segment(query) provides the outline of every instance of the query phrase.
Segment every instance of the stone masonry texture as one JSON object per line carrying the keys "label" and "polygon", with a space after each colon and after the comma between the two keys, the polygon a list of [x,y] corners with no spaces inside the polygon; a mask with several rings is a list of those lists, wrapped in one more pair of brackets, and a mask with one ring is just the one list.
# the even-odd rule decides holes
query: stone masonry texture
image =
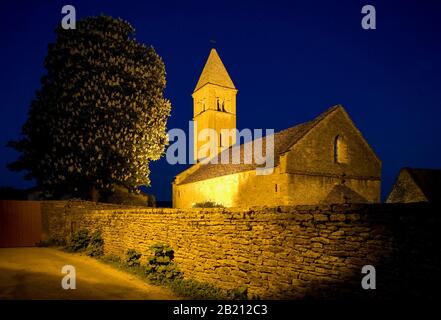
{"label": "stone masonry texture", "polygon": [[[351,298],[358,299],[385,299],[403,297],[434,297],[440,285],[440,266],[441,256],[439,230],[440,222],[439,208],[425,203],[405,204],[348,204],[313,206],[260,207],[242,208],[196,208],[192,209],[130,208],[76,201],[44,201],[42,207],[43,239],[67,239],[74,231],[82,228],[101,231],[105,242],[105,254],[123,257],[128,249],[133,248],[143,254],[144,261],[150,253],[149,246],[159,242],[168,243],[175,251],[175,261],[185,277],[212,284],[228,290],[246,285],[249,297],[258,297],[264,299],[302,299],[306,298],[327,299]],[[372,265],[376,268],[377,290],[362,290],[361,283],[363,276],[361,270],[364,265]]]}

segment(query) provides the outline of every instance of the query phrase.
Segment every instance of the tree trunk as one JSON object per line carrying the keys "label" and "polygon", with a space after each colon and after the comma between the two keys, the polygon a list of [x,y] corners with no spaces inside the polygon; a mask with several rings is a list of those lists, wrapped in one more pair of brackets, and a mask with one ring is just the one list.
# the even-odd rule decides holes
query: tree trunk
{"label": "tree trunk", "polygon": [[90,194],[89,194],[91,201],[96,202],[100,201],[99,200],[99,195],[100,195],[98,190],[97,190],[95,186],[93,186],[90,190]]}

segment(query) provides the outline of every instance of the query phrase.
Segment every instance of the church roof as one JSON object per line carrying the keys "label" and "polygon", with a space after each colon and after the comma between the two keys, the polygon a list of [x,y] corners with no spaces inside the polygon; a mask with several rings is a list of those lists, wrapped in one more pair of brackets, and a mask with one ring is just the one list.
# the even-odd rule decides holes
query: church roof
{"label": "church roof", "polygon": [[428,169],[410,168],[407,167],[402,169],[407,171],[420,189],[429,202],[437,202],[441,201],[441,170],[432,169]]}
{"label": "church roof", "polygon": [[198,82],[194,90],[194,92],[196,91],[208,83],[225,87],[235,89],[235,87],[228,73],[217,52],[214,48],[211,50],[208,58],[201,74]]}
{"label": "church roof", "polygon": [[[244,148],[248,144],[253,144],[253,140],[240,145],[240,163],[237,164],[233,163],[220,164],[222,163],[214,164],[210,163],[206,164],[202,164],[195,171],[191,173],[181,181],[177,184],[184,184],[222,176],[251,170],[265,166],[254,163],[244,163],[248,152],[253,152],[252,148]],[[330,108],[311,121],[294,126],[281,131],[274,134],[274,166],[278,166],[280,156],[286,152],[323,119],[328,115],[338,109],[343,108],[340,104]],[[229,159],[232,159],[232,146],[219,154],[217,158],[221,159],[223,153],[229,153]],[[262,138],[262,152],[265,156],[266,144],[266,136]],[[251,159],[254,159],[251,154]]]}

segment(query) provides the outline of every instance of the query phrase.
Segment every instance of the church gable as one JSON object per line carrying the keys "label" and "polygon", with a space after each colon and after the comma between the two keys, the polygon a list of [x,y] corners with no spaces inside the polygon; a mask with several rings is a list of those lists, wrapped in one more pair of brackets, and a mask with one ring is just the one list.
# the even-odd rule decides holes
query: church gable
{"label": "church gable", "polygon": [[286,172],[291,173],[302,173],[323,174],[341,176],[364,177],[369,178],[380,179],[381,171],[381,162],[352,121],[342,106],[337,106],[332,108],[317,118],[314,126],[309,130],[305,136],[294,145],[290,149],[284,156],[284,163]]}
{"label": "church gable", "polygon": [[387,199],[387,203],[402,202],[404,203],[409,202],[437,202],[441,197],[441,170],[408,168],[403,168],[400,172],[391,192]]}

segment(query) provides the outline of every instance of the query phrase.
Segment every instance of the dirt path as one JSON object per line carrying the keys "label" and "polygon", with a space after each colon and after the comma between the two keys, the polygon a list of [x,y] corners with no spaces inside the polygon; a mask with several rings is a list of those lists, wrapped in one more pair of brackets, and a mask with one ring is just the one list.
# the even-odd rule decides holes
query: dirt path
{"label": "dirt path", "polygon": [[[0,248],[0,299],[144,299],[180,299],[166,288],[150,285],[135,277],[111,267],[84,255],[67,253],[51,248]],[[60,273],[63,265],[73,265],[76,270],[76,290],[64,290],[61,286],[61,281],[65,274]]]}

